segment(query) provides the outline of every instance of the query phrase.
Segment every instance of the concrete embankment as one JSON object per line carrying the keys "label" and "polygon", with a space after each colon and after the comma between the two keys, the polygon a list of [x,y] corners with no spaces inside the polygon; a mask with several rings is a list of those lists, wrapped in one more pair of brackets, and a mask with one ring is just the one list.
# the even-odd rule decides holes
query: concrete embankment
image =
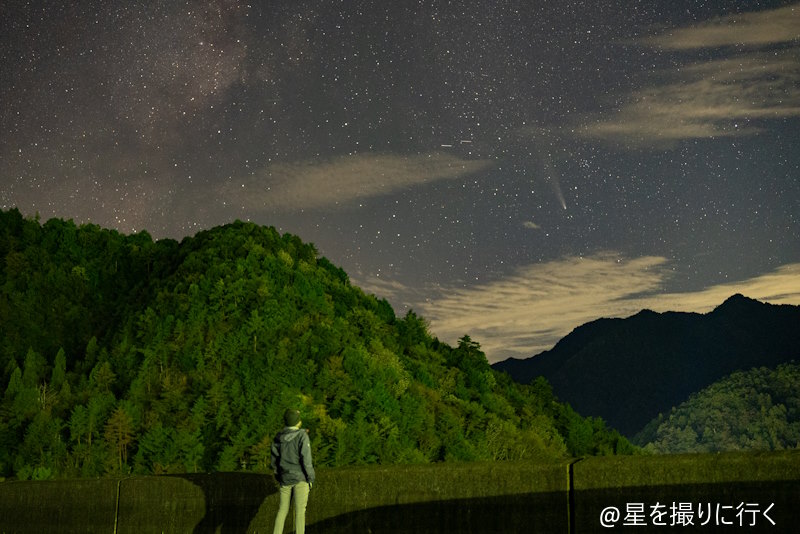
{"label": "concrete embankment", "polygon": [[[640,531],[710,532],[746,526],[748,532],[785,532],[793,529],[800,499],[800,450],[777,453],[591,458],[546,463],[513,462],[356,467],[318,470],[318,480],[311,493],[307,515],[308,533],[372,533],[389,532],[432,533],[541,532],[545,533],[606,532],[613,527]],[[247,473],[217,473],[162,476],[0,483],[0,534],[53,532],[116,533],[270,533],[278,502],[277,487],[271,476]],[[285,531],[291,531],[291,513]]]}

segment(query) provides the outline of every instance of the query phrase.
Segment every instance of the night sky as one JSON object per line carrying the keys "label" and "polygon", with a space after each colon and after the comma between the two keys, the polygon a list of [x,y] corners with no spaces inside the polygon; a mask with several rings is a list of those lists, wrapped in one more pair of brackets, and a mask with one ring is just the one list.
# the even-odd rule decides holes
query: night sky
{"label": "night sky", "polygon": [[774,303],[800,303],[800,3],[783,1],[619,0],[314,1],[66,2],[7,0],[0,8],[0,208],[96,224],[128,233],[146,230],[155,238],[181,238],[240,218],[298,235],[347,272],[355,284],[390,301],[400,315],[412,309],[429,320],[431,332],[450,344],[468,333],[493,360],[537,354],[581,324],[600,317],[627,316],[643,309],[707,312],[735,292]]}

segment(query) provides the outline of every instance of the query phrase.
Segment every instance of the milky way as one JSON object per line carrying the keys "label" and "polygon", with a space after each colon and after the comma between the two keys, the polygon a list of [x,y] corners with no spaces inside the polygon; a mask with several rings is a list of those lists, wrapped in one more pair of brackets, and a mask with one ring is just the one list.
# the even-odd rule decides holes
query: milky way
{"label": "milky way", "polygon": [[490,358],[533,355],[588,319],[634,313],[642,307],[706,311],[735,291],[773,302],[800,303],[800,88],[800,4],[793,2],[661,1],[615,2],[376,1],[322,2],[221,0],[210,2],[76,2],[54,7],[50,1],[10,2],[0,8],[0,206],[35,214],[176,239],[241,218],[298,235],[348,272],[356,284],[389,300],[400,314],[411,308],[429,318],[432,331],[450,343],[466,333],[482,344]]}

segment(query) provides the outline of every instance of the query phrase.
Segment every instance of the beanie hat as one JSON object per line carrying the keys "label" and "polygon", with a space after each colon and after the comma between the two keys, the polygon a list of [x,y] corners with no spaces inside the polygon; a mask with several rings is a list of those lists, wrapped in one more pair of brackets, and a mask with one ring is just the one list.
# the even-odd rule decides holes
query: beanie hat
{"label": "beanie hat", "polygon": [[291,409],[287,409],[284,415],[284,422],[286,426],[296,426],[300,421],[300,412],[297,410],[289,408]]}

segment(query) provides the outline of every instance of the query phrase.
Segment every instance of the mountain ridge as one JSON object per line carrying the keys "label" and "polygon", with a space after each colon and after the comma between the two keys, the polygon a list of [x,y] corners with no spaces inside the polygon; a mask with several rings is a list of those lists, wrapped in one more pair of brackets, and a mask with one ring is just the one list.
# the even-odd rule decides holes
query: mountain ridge
{"label": "mountain ridge", "polygon": [[797,357],[800,352],[800,306],[767,304],[740,294],[735,294],[706,314],[691,312],[658,312],[643,310],[627,318],[602,318],[579,326],[549,350],[527,359],[509,359],[493,364],[494,369],[506,372],[517,382],[528,383],[537,376],[543,376],[551,383],[556,396],[586,415],[602,417],[625,435],[632,436],[654,417],[680,403],[691,394],[732,372],[756,366],[773,366]]}

